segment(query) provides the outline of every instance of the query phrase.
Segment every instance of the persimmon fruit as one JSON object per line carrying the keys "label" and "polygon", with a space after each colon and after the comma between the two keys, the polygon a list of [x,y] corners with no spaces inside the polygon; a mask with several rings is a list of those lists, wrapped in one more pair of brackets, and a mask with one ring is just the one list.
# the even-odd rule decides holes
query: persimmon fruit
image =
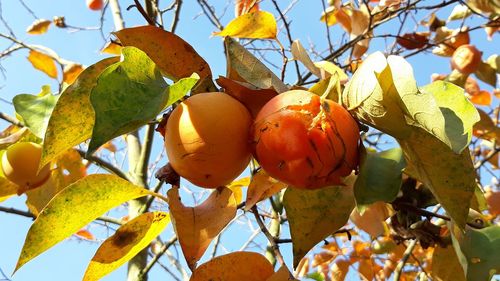
{"label": "persimmon fruit", "polygon": [[103,7],[103,0],[87,0],[86,3],[87,7],[91,10],[97,11],[102,9]]}
{"label": "persimmon fruit", "polygon": [[346,109],[340,105],[328,99],[323,100],[318,96],[310,92],[302,90],[292,90],[281,94],[270,100],[260,111],[255,119],[252,134],[253,152],[255,157],[263,169],[271,176],[294,187],[306,189],[320,188],[326,186],[343,184],[341,178],[350,174],[358,165],[359,128],[356,122]]}
{"label": "persimmon fruit", "polygon": [[45,166],[37,173],[41,158],[42,150],[41,145],[30,142],[19,142],[9,146],[3,155],[1,161],[1,168],[6,178],[12,182],[20,186],[22,191],[36,188],[42,185],[49,179],[51,173],[49,163]]}
{"label": "persimmon fruit", "polygon": [[247,166],[251,158],[251,152],[249,140],[249,129],[252,123],[251,115],[244,105],[227,94],[217,92],[196,94],[187,99],[174,109],[168,119],[165,132],[165,145],[168,158],[171,165],[178,174],[192,183],[201,187],[214,188],[228,184],[238,176]]}
{"label": "persimmon fruit", "polygon": [[478,50],[475,46],[471,45],[462,45],[456,49],[452,56],[451,63],[452,69],[455,69],[466,75],[475,72],[479,66],[480,62],[481,62],[482,52]]}

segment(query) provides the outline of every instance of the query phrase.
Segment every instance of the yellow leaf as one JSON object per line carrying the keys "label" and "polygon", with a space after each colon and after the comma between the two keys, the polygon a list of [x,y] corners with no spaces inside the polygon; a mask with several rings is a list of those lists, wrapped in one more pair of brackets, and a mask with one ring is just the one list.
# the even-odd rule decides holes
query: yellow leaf
{"label": "yellow leaf", "polygon": [[261,201],[270,197],[281,190],[287,187],[287,185],[271,177],[261,168],[253,177],[251,182],[248,188],[245,206],[246,211],[250,210],[256,203]]}
{"label": "yellow leaf", "polygon": [[111,41],[110,41],[102,48],[100,52],[103,53],[114,55],[121,55],[121,50],[123,47]]}
{"label": "yellow leaf", "polygon": [[63,75],[63,82],[68,83],[66,84],[71,84],[75,81],[78,76],[84,69],[81,64],[71,63],[71,64],[65,65]]}
{"label": "yellow leaf", "polygon": [[36,217],[52,198],[60,191],[70,184],[86,176],[86,167],[83,165],[81,156],[76,150],[70,149],[60,156],[54,161],[56,168],[52,169],[51,176],[45,184],[35,189],[27,191],[27,199],[26,203],[31,212],[32,212]]}
{"label": "yellow leaf", "polygon": [[51,23],[51,21],[50,20],[42,19],[37,19],[28,27],[26,31],[28,34],[37,35],[46,33]]}
{"label": "yellow leaf", "polygon": [[119,267],[128,261],[151,243],[167,226],[170,221],[169,213],[161,212],[152,212],[140,215],[119,228],[114,235],[110,237],[103,242],[92,259],[85,273],[83,280],[88,281],[99,280]]}
{"label": "yellow leaf", "polygon": [[299,263],[295,268],[295,276],[299,278],[301,278],[307,275],[309,271],[309,258],[307,257],[305,257],[301,259]]}
{"label": "yellow leaf", "polygon": [[199,266],[193,273],[189,281],[229,280],[262,281],[272,276],[274,272],[273,267],[265,257],[260,254],[252,252],[235,252],[217,257]]}
{"label": "yellow leaf", "polygon": [[50,77],[56,79],[57,77],[57,68],[55,62],[53,58],[47,55],[37,51],[33,50],[31,50],[29,54],[28,59],[31,63],[33,67],[43,72],[49,76]]}
{"label": "yellow leaf", "polygon": [[294,278],[290,271],[286,266],[287,265],[282,265],[277,272],[276,272],[265,281],[298,281],[298,280]]}
{"label": "yellow leaf", "polygon": [[384,221],[391,215],[392,211],[386,203],[382,202],[376,202],[376,203],[369,205],[361,215],[357,208],[352,213],[350,217],[351,221],[359,228],[363,230],[369,234],[373,237],[377,237],[383,234],[388,230],[388,226]]}
{"label": "yellow leaf", "polygon": [[355,205],[352,187],[346,186],[337,186],[335,187],[326,187],[315,190],[302,190],[294,188],[288,188],[285,193],[283,200],[289,222],[293,248],[294,263],[294,268],[311,248],[347,223],[349,216]]}
{"label": "yellow leaf", "polygon": [[107,211],[129,200],[148,195],[152,195],[153,193],[141,187],[134,185],[127,181],[113,175],[105,174],[94,174],[86,177],[70,185],[56,195],[42,211],[32,225],[29,230],[15,270],[16,271],[25,264],[64,239],[68,237]]}
{"label": "yellow leaf", "polygon": [[431,261],[432,263],[432,270],[430,273],[433,280],[440,281],[452,280],[461,281],[465,281],[465,275],[456,253],[454,248],[451,244],[445,248],[438,246],[434,249]]}
{"label": "yellow leaf", "polygon": [[119,57],[113,57],[102,60],[84,70],[77,78],[77,82],[67,87],[60,96],[56,105],[53,110],[48,123],[44,139],[42,158],[40,161],[40,167],[42,167],[56,157],[76,145],[90,138],[95,121],[94,111],[89,98],[91,90],[97,84],[97,78],[104,69],[110,65],[118,61]]}
{"label": "yellow leaf", "polygon": [[345,84],[348,80],[349,78],[345,72],[339,67],[333,63],[328,61],[321,61],[319,62],[315,62],[314,65],[318,68],[326,72],[326,73],[322,75],[326,78],[336,74],[341,84]]}
{"label": "yellow leaf", "polygon": [[245,14],[238,17],[231,21],[223,30],[219,32],[215,32],[214,35],[221,36],[226,36],[239,38],[262,39],[275,39],[277,34],[277,26],[276,21],[274,17],[271,13],[264,11],[257,11],[257,12]]}
{"label": "yellow leaf", "polygon": [[178,188],[173,188],[168,191],[168,196],[172,222],[174,227],[187,263],[191,269],[195,268],[196,264],[208,247],[210,243],[236,215],[236,201],[232,191],[228,188],[222,187],[213,191],[207,199],[200,205],[193,207],[185,207],[180,200]]}
{"label": "yellow leaf", "polygon": [[[11,196],[15,194],[17,194],[18,186],[7,179],[5,177],[3,173],[3,169],[0,168],[0,202],[1,202],[5,200]],[[2,159],[3,155],[4,152],[5,154],[5,150],[1,150],[0,153],[0,159]]]}
{"label": "yellow leaf", "polygon": [[250,183],[250,177],[243,177],[245,178],[241,178],[232,182],[232,183],[227,187],[233,191],[233,195],[237,204],[240,204],[242,201],[242,187],[248,186]]}

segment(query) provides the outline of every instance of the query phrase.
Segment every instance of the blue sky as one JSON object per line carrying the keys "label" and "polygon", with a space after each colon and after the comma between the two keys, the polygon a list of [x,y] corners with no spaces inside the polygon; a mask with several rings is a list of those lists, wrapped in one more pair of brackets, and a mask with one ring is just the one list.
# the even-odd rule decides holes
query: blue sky
{"label": "blue sky", "polygon": [[[98,31],[85,31],[71,32],[51,26],[47,34],[35,36],[24,32],[34,19],[17,0],[0,1],[3,17],[13,30],[18,39],[29,44],[39,44],[53,49],[62,58],[80,63],[88,66],[105,57],[98,52],[105,43]],[[80,280],[88,262],[99,245],[95,243],[72,238],[61,243],[24,266],[11,280],[20,281],[43,280]],[[225,62],[221,38],[210,36],[216,30],[201,12],[199,5],[193,0],[184,2],[177,33],[188,42],[207,60],[215,77],[225,74]],[[0,111],[13,115],[13,108],[8,102],[16,95],[22,93],[38,93],[42,85],[50,84],[53,90],[57,90],[57,83],[44,74],[34,69],[26,59],[27,51],[20,51],[1,61],[4,77],[0,76]],[[51,19],[55,16],[65,16],[67,25],[86,27],[99,25],[100,13],[91,11],[86,8],[84,0],[25,0],[26,4],[34,11],[37,17]],[[321,6],[304,0],[298,2],[288,15],[292,19],[291,26],[293,39],[300,39],[306,49],[312,41],[317,50],[324,50],[328,47],[325,39],[325,25],[318,20],[322,10]],[[28,218],[0,213],[0,269],[10,277],[31,222]],[[432,73],[447,73],[450,68],[447,58],[427,56],[423,59],[417,56],[409,60],[413,67],[419,85],[428,84]],[[251,232],[247,225],[239,224],[223,236],[224,245],[229,251],[238,249]],[[132,4],[132,0],[120,1],[126,25],[129,27],[145,23],[135,10],[126,11],[126,7]],[[485,58],[497,51],[487,42],[483,31],[476,31],[470,35],[472,39],[484,53]],[[232,4],[226,5],[231,2],[217,0],[217,11],[222,12],[228,6],[221,23],[226,24],[234,16]],[[20,196],[0,204],[25,210],[25,196]],[[151,273],[151,280],[171,280],[161,269],[155,268]],[[103,30],[106,35],[114,29],[109,10],[107,10]],[[104,280],[124,280],[126,268],[122,267]],[[373,41],[370,51],[384,50],[385,42],[381,39]],[[339,43],[341,33],[339,27],[333,27],[332,32],[332,40],[335,44]],[[270,1],[264,0],[261,9],[276,13]],[[294,83],[293,66],[289,65],[287,75],[287,83]],[[286,256],[291,256],[291,248],[285,245],[282,249]],[[278,37],[283,43],[288,42],[282,29]],[[277,65],[281,65],[281,59],[277,56],[269,56]],[[0,39],[0,49],[4,49],[9,45],[4,39]],[[157,141],[155,148],[156,155],[161,152],[161,142]],[[169,26],[171,18],[169,13],[165,18],[165,26]],[[0,33],[8,33],[6,27],[0,23]],[[396,29],[400,26],[396,23],[388,25],[390,29]],[[172,232],[170,226],[164,239],[168,239]],[[414,30],[412,26],[407,26],[408,31]],[[2,128],[8,124],[1,121]],[[284,8],[284,1],[279,1]],[[283,237],[290,237],[287,232]],[[442,17],[448,17],[445,12]],[[261,236],[258,241],[264,241]],[[492,89],[483,85],[487,89]]]}

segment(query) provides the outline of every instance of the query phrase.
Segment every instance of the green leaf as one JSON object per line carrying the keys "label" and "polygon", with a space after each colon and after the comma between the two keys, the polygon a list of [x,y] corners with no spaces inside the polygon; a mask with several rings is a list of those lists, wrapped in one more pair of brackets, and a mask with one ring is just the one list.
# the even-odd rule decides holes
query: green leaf
{"label": "green leaf", "polygon": [[420,181],[431,190],[433,194],[446,211],[457,224],[460,228],[464,228],[470,204],[476,185],[475,176],[475,172],[468,149],[463,150],[461,154],[456,154],[443,143],[422,129],[415,128],[409,138],[402,140],[398,140],[404,153],[407,165],[405,172],[414,178]]}
{"label": "green leaf", "polygon": [[50,95],[50,87],[44,86],[41,93],[37,95],[21,94],[14,97],[13,102],[16,111],[22,118],[25,124],[36,137],[43,138],[45,133],[50,116],[59,96]]}
{"label": "green leaf", "polygon": [[345,186],[339,186],[335,187],[326,187],[314,190],[303,190],[295,188],[288,188],[285,192],[283,202],[289,222],[293,248],[293,260],[294,268],[298,265],[300,261],[307,253],[312,248],[318,243],[345,225],[355,205],[353,192],[351,187]]}
{"label": "green leaf", "polygon": [[167,85],[155,63],[142,51],[134,47],[124,47],[122,51],[122,60],[106,68],[99,76],[97,83],[90,95],[90,100],[95,112],[95,123],[87,155],[92,154],[99,146],[116,137],[134,130],[154,119],[164,107],[168,97],[164,92]]}
{"label": "green leaf", "polygon": [[462,152],[468,145],[472,137],[472,128],[474,124],[480,120],[479,114],[475,108],[463,94],[463,89],[453,84],[443,81],[436,81],[420,88],[420,94],[432,96],[436,104],[439,108],[439,113],[434,115],[435,120],[427,119],[425,129],[450,147],[456,153]]}
{"label": "green leaf", "polygon": [[499,56],[496,54],[489,56],[488,59],[486,61],[487,64],[496,71],[497,74],[500,74],[500,56]]}
{"label": "green leaf", "polygon": [[15,270],[16,271],[26,263],[31,260],[74,233],[107,211],[127,201],[140,197],[153,194],[153,193],[141,187],[134,185],[127,181],[113,175],[103,174],[93,174],[81,179],[70,185],[58,193],[47,205],[41,212],[29,230]]}
{"label": "green leaf", "polygon": [[167,226],[170,221],[169,214],[164,212],[152,212],[145,213],[137,217],[123,225],[110,237],[103,242],[95,254],[87,268],[83,281],[99,280],[119,267],[131,259],[142,250],[148,246]]}
{"label": "green leaf", "polygon": [[112,64],[118,61],[119,57],[112,57],[100,61],[95,64],[88,67],[78,76],[74,83],[67,87],[60,96],[58,101],[54,108],[50,117],[45,135],[41,160],[40,167],[42,167],[69,149],[77,145],[90,138],[95,121],[94,111],[90,102],[90,93],[97,83],[97,78],[103,70]]}
{"label": "green leaf", "polygon": [[468,281],[487,281],[491,279],[493,275],[500,272],[500,260],[498,254],[500,251],[500,226],[494,225],[480,229],[476,229],[469,227],[467,227],[464,233],[455,228],[452,234],[452,242],[460,262],[463,268]]}
{"label": "green leaf", "polygon": [[378,201],[391,202],[396,198],[402,183],[402,172],[406,164],[403,155],[401,148],[394,148],[392,149],[376,153],[370,152],[368,151],[366,159],[361,165],[359,174],[354,185],[354,194],[357,206],[361,210],[365,206]]}
{"label": "green leaf", "polygon": [[192,73],[191,77],[183,78],[179,80],[175,83],[167,88],[165,94],[166,101],[163,101],[162,104],[164,104],[163,109],[171,105],[179,100],[183,97],[195,86],[198,81],[200,77],[196,73]]}
{"label": "green leaf", "polygon": [[270,70],[259,60],[241,45],[233,39],[226,37],[224,41],[226,49],[226,54],[228,65],[228,73],[227,77],[237,81],[249,83],[258,88],[263,89],[268,89],[272,88],[279,93],[287,91],[288,87]]}
{"label": "green leaf", "polygon": [[432,261],[432,270],[430,273],[433,280],[438,281],[446,281],[450,280],[457,281],[465,281],[465,276],[461,265],[459,261],[453,246],[449,246],[445,248],[438,246],[434,250],[431,261]]}

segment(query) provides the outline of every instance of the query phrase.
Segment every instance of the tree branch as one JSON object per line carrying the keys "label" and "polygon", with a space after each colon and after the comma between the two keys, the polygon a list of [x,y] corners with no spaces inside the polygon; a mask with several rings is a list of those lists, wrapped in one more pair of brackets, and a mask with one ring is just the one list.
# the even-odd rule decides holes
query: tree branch
{"label": "tree branch", "polygon": [[400,280],[403,269],[406,263],[410,257],[416,245],[418,240],[417,239],[413,239],[415,240],[412,240],[406,249],[399,263],[397,264],[394,275],[394,281],[398,281]]}
{"label": "tree branch", "polygon": [[279,246],[276,244],[275,239],[268,230],[264,224],[258,212],[257,206],[255,204],[252,208],[253,213],[258,225],[259,225],[260,229],[264,234],[268,240],[271,246],[270,246],[274,252],[276,258],[280,264],[280,265],[284,265],[284,259],[279,249]]}

